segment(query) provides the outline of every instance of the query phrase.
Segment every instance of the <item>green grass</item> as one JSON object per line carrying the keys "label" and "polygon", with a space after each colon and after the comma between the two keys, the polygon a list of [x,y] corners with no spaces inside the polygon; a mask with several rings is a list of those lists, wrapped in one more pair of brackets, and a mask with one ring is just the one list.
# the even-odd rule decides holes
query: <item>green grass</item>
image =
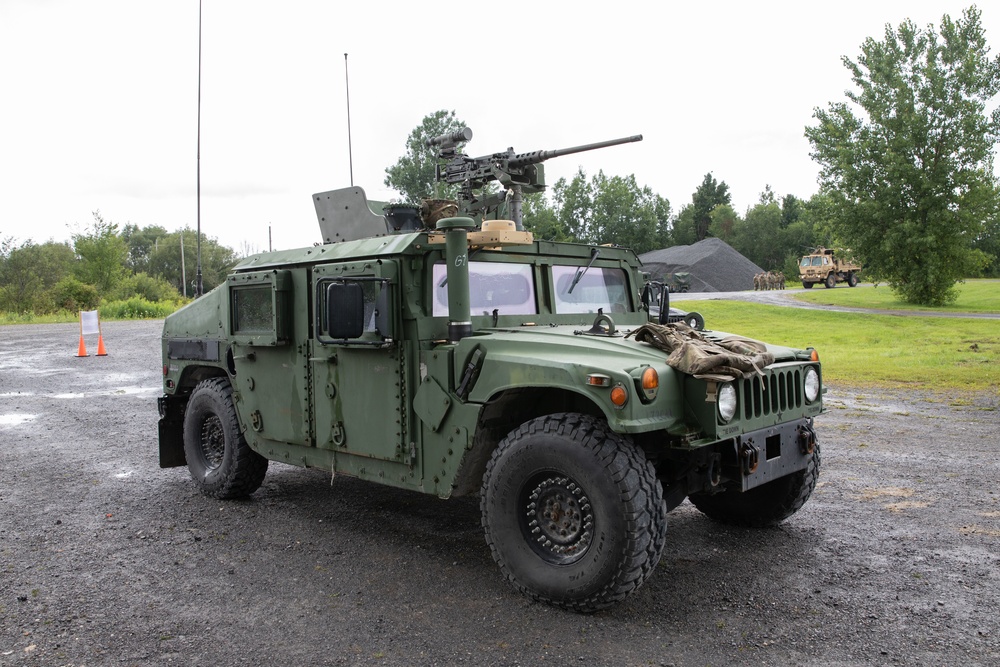
{"label": "green grass", "polygon": [[815,347],[819,353],[825,380],[830,385],[865,387],[890,387],[977,392],[1000,390],[1000,321],[983,319],[884,315],[822,311],[714,300],[677,303],[685,310],[697,311],[705,316],[706,327],[792,347]]}
{"label": "green grass", "polygon": [[[835,289],[828,289],[818,286],[807,292],[795,293],[794,298],[813,303],[872,309],[984,313],[1000,313],[1000,280],[971,280],[955,286],[959,293],[957,301],[949,306],[936,308],[911,305],[898,300],[894,292],[886,285],[879,286],[863,285],[853,288],[847,287],[845,283],[839,283]],[[798,283],[791,283],[791,287],[797,287]]]}
{"label": "green grass", "polygon": [[[113,301],[102,304],[98,309],[102,321],[116,320],[157,319],[163,318],[180,308],[183,304],[179,302],[151,302],[140,298],[134,297],[123,301]],[[44,314],[0,312],[0,325],[19,324],[46,324],[79,322],[79,312],[62,310],[55,313]]]}

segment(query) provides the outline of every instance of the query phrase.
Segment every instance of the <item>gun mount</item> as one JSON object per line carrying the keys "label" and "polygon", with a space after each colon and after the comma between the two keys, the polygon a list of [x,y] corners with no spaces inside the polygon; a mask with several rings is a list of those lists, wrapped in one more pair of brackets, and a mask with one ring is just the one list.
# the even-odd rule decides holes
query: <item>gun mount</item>
{"label": "gun mount", "polygon": [[[512,148],[490,155],[472,158],[458,152],[458,145],[472,139],[472,130],[467,128],[426,140],[426,146],[439,146],[438,159],[442,161],[436,166],[435,177],[437,181],[459,186],[458,198],[459,215],[471,217],[481,216],[485,218],[497,212],[503,205],[507,205],[509,218],[514,221],[517,229],[522,230],[522,197],[524,193],[542,192],[545,187],[543,167],[540,163],[551,158],[633,142],[642,141],[642,134],[561,149],[516,153]],[[504,188],[504,192],[476,194],[475,190],[481,190],[492,181],[497,181]]]}

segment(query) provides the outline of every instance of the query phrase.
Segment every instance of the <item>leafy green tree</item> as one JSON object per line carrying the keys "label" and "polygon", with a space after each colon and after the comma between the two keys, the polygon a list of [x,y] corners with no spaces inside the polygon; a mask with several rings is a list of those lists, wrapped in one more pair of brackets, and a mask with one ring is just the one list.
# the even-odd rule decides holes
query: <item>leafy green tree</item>
{"label": "leafy green tree", "polygon": [[92,310],[98,307],[100,300],[97,290],[93,285],[83,283],[71,276],[66,276],[55,285],[52,290],[52,299],[56,309],[73,311],[86,310]]}
{"label": "leafy green tree", "polygon": [[693,218],[696,241],[700,241],[706,238],[711,224],[711,212],[717,206],[723,204],[731,204],[731,196],[728,185],[724,182],[718,182],[710,172],[705,177],[692,196]]}
{"label": "leafy green tree", "polygon": [[127,245],[119,233],[117,224],[104,220],[99,211],[93,211],[94,220],[88,230],[73,235],[74,249],[80,260],[75,267],[76,277],[84,283],[94,285],[102,296],[111,292],[121,279],[127,275],[126,262],[128,255]]}
{"label": "leafy green tree", "polygon": [[804,202],[793,195],[789,194],[784,196],[781,201],[782,210],[781,217],[781,227],[786,228],[799,220],[803,216]]}
{"label": "leafy green tree", "polygon": [[671,240],[674,245],[691,245],[698,241],[696,229],[695,216],[695,207],[691,204],[687,204],[681,208],[677,216],[674,220],[671,232]]}
{"label": "leafy green tree", "polygon": [[426,140],[460,130],[466,125],[457,118],[454,111],[439,110],[425,117],[419,125],[411,132],[406,142],[406,152],[393,166],[386,168],[385,185],[399,192],[404,200],[415,203],[427,197],[454,199],[457,187],[437,183],[435,179],[435,170],[438,148],[426,146]]}
{"label": "leafy green tree", "polygon": [[786,252],[781,243],[781,208],[769,188],[763,193],[759,202],[748,210],[734,237],[733,245],[740,253],[765,270],[778,270],[783,266]]}
{"label": "leafy green tree", "polygon": [[815,109],[816,126],[806,128],[814,159],[821,165],[821,180],[835,203],[834,225],[837,233],[847,240],[871,277],[885,280],[907,302],[938,306],[955,300],[955,282],[980,270],[989,259],[972,245],[983,232],[983,222],[996,207],[997,189],[993,169],[993,150],[1000,136],[1000,109],[986,110],[1000,91],[1000,57],[990,59],[979,11],[971,6],[956,22],[945,14],[937,31],[932,24],[922,29],[907,20],[894,30],[887,24],[883,41],[865,39],[858,59],[843,58],[857,89],[847,93],[847,102],[831,103],[827,109]]}
{"label": "leafy green tree", "polygon": [[559,227],[571,238],[578,241],[597,244],[611,243],[628,247],[639,253],[663,247],[669,242],[670,203],[647,187],[639,187],[633,175],[608,177],[601,171],[588,181],[584,172],[579,169],[572,181],[559,180],[553,190]]}
{"label": "leafy green tree", "polygon": [[561,228],[565,230],[570,239],[581,242],[589,236],[587,225],[591,215],[593,195],[592,186],[582,169],[578,168],[577,174],[568,183],[565,178],[560,178],[553,187],[552,195],[557,213],[557,219]]}
{"label": "leafy green tree", "polygon": [[544,192],[525,194],[522,203],[523,226],[526,230],[532,232],[536,240],[563,241],[572,240],[567,231],[559,222],[556,210],[548,204]]}
{"label": "leafy green tree", "polygon": [[7,239],[0,247],[0,309],[16,312],[49,312],[57,307],[51,291],[55,285],[72,271],[75,260],[74,252],[67,244],[51,241],[41,244],[35,244],[30,239],[17,246],[12,239]]}
{"label": "leafy green tree", "polygon": [[[196,250],[197,235],[194,229],[186,228],[177,232],[172,232],[159,239],[149,259],[149,271],[150,275],[164,279],[183,294],[186,280],[188,288],[185,292],[191,297],[194,293],[193,285],[196,278],[197,262]],[[201,240],[202,262],[202,283],[206,292],[225,282],[228,273],[238,260],[235,252],[230,248],[220,245],[216,239],[208,237],[202,232]],[[184,254],[183,272],[181,261],[181,248],[183,234]]]}
{"label": "leafy green tree", "polygon": [[156,246],[157,240],[167,235],[167,230],[161,226],[153,225],[141,228],[137,225],[129,223],[122,228],[121,235],[128,248],[126,265],[133,274],[147,272],[150,256]]}
{"label": "leafy green tree", "polygon": [[709,228],[709,235],[722,240],[731,245],[733,244],[738,229],[742,222],[739,216],[730,204],[719,204],[710,212],[711,222]]}

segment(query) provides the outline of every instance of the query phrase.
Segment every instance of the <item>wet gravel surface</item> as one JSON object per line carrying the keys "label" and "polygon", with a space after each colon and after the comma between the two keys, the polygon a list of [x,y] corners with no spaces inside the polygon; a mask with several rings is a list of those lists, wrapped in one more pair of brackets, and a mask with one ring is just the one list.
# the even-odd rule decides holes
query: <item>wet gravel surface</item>
{"label": "wet gravel surface", "polygon": [[805,508],[777,529],[745,530],[715,525],[686,503],[670,514],[667,546],[656,574],[623,605],[588,617],[537,605],[514,593],[500,577],[483,539],[476,500],[445,501],[273,463],[262,488],[247,501],[221,502],[196,493],[185,469],[158,469],[155,401],[160,389],[159,322],[105,322],[106,357],[77,358],[78,325],[1,326],[0,335],[0,665],[677,665],[1000,665],[1000,462],[1000,400],[995,394],[967,396],[829,389],[826,413],[816,420],[824,457],[819,487]]}

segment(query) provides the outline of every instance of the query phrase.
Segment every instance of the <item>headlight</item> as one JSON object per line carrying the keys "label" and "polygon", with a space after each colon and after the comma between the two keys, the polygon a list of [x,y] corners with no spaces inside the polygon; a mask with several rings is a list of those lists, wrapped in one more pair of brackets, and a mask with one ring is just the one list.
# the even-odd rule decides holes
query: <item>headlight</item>
{"label": "headlight", "polygon": [[732,384],[727,383],[722,386],[718,392],[717,400],[719,415],[721,419],[724,423],[728,423],[736,413],[737,407],[737,396],[735,388]]}
{"label": "headlight", "polygon": [[820,382],[818,374],[815,368],[809,367],[806,371],[804,381],[804,392],[806,401],[810,403],[815,401],[819,394],[820,388]]}

